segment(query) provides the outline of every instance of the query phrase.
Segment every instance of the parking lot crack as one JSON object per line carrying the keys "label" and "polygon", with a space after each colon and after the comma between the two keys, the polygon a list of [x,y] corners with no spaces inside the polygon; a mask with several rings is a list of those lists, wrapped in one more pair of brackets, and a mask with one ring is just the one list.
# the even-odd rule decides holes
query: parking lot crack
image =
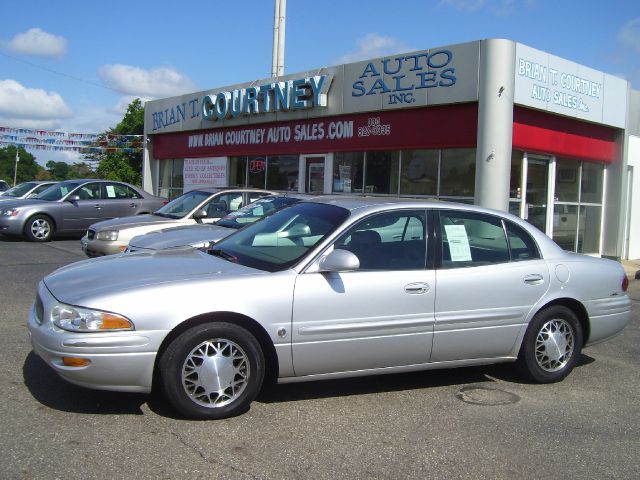
{"label": "parking lot crack", "polygon": [[236,473],[246,476],[250,478],[258,480],[261,477],[254,476],[248,472],[244,471],[233,465],[217,460],[210,458],[196,446],[192,445],[183,438],[176,432],[170,432],[180,443],[186,447],[199,455],[207,464],[214,465],[222,466],[231,470]]}

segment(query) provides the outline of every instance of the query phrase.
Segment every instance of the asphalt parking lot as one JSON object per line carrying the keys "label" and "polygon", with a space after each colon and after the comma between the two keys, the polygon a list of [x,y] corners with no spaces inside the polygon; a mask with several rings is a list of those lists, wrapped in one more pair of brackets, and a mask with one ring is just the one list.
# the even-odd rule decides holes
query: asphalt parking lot
{"label": "asphalt parking lot", "polygon": [[640,463],[640,280],[632,280],[628,292],[633,299],[634,319],[616,339],[585,350],[577,368],[564,382],[550,385],[526,384],[509,365],[274,386],[261,394],[246,415],[213,423],[181,420],[157,396],[90,391],[65,383],[31,352],[25,322],[39,279],[62,265],[84,259],[78,239],[60,240],[40,245],[0,237],[0,388],[3,393],[0,408],[0,479],[209,478],[241,479],[428,478],[638,478]]}

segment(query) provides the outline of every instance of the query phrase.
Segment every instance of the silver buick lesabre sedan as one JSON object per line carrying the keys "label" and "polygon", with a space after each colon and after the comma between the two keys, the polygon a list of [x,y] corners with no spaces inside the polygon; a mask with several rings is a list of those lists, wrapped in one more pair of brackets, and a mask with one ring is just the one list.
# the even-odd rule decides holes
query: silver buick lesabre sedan
{"label": "silver buick lesabre sedan", "polygon": [[207,253],[194,249],[111,256],[79,262],[62,268],[42,280],[27,323],[34,351],[64,379],[89,388],[146,393],[157,387],[182,416],[215,420],[245,412],[265,381],[291,382],[515,361],[529,378],[542,384],[562,380],[574,367],[582,348],[618,335],[630,320],[630,301],[625,292],[628,282],[622,266],[614,261],[566,253],[545,235],[516,216],[466,205],[373,198],[328,197],[294,204],[223,239]]}

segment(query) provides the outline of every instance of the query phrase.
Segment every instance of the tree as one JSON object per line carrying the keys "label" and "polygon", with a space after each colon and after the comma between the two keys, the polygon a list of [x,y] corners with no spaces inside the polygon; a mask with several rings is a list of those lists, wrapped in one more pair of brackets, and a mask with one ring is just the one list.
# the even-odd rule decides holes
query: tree
{"label": "tree", "polygon": [[43,169],[35,160],[35,157],[22,148],[11,145],[0,149],[0,178],[6,180],[11,186],[13,183],[16,154],[16,149],[19,153],[19,161],[17,167],[16,183],[34,180]]}
{"label": "tree", "polygon": [[71,165],[69,169],[68,178],[73,179],[96,178],[97,174],[90,165],[85,162],[78,162]]}
{"label": "tree", "polygon": [[[143,155],[142,150],[129,151],[126,149],[116,149],[103,153],[86,155],[85,158],[92,162],[99,162],[96,172],[100,178],[123,181],[136,185],[141,186],[142,182],[142,159]],[[126,113],[121,121],[115,128],[103,133],[100,140],[106,141],[109,135],[142,135],[144,132],[144,107],[140,99],[135,99],[129,105]]]}
{"label": "tree", "polygon": [[69,169],[70,171],[70,165],[65,162],[58,162],[51,160],[46,163],[46,167],[50,174],[53,179],[62,181],[68,179]]}

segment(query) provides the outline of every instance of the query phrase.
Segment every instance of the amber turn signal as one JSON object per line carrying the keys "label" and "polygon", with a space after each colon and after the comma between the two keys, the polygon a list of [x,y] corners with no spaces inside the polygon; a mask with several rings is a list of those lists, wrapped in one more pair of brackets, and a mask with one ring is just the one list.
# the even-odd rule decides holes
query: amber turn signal
{"label": "amber turn signal", "polygon": [[62,360],[64,366],[73,367],[83,367],[87,366],[91,364],[91,362],[89,359],[72,357],[63,357]]}

